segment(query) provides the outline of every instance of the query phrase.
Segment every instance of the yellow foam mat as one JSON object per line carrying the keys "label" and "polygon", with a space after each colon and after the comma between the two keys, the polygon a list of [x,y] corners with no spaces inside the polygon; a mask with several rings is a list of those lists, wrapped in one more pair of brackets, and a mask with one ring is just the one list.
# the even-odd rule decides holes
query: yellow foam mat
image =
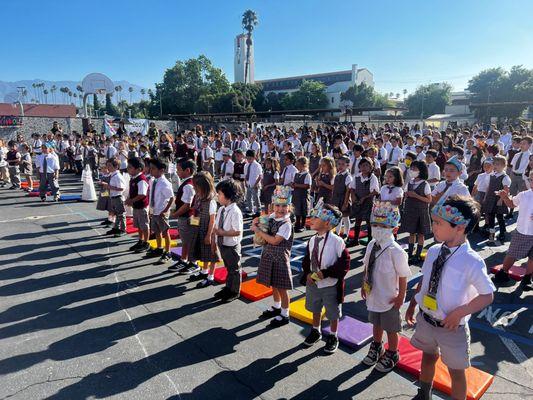
{"label": "yellow foam mat", "polygon": [[[154,240],[149,240],[148,242],[150,246],[150,247],[155,249],[157,246],[155,238]],[[177,240],[171,240],[170,248],[175,247],[176,247],[178,242]],[[162,245],[164,245],[164,241],[162,241]]]}
{"label": "yellow foam mat", "polygon": [[[313,314],[305,308],[305,297],[290,303],[290,316],[308,324],[312,324],[313,320]],[[321,318],[324,318],[325,313],[325,309],[322,307],[322,313]]]}

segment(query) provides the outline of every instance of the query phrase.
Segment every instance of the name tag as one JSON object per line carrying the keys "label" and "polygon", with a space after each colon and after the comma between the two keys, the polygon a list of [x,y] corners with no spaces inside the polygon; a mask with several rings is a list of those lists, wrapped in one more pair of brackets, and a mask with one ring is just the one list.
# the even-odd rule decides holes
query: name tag
{"label": "name tag", "polygon": [[311,273],[310,277],[315,281],[319,281],[321,280],[317,274],[318,273],[315,272]]}
{"label": "name tag", "polygon": [[371,285],[367,282],[365,281],[363,284],[363,289],[367,296],[371,293]]}
{"label": "name tag", "polygon": [[190,226],[199,226],[200,224],[200,219],[199,217],[191,216],[189,218],[189,222]]}
{"label": "name tag", "polygon": [[423,305],[429,310],[433,311],[437,311],[438,307],[437,306],[437,302],[436,298],[428,294],[425,294],[423,300]]}
{"label": "name tag", "polygon": [[109,191],[103,191],[101,194],[102,197],[109,197],[110,194]]}

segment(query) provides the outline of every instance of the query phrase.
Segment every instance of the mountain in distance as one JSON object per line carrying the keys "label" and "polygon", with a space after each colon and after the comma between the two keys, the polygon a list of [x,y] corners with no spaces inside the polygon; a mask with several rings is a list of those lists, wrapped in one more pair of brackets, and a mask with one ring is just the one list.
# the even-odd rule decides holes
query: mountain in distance
{"label": "mountain in distance", "polygon": [[[17,93],[17,87],[25,87],[27,94],[23,100],[24,103],[59,104],[68,104],[72,103],[81,107],[83,95],[76,88],[82,82],[72,81],[51,81],[36,79],[31,80],[23,80],[12,82],[0,81],[0,103],[8,101],[10,96],[6,99],[6,95]],[[123,87],[121,93],[113,92],[112,100],[115,104],[120,100],[125,100],[130,104],[130,94],[127,88],[132,87],[131,102],[137,102],[143,99],[141,92],[142,86],[136,85],[124,80],[119,81],[114,81],[114,85]],[[70,91],[80,97],[73,97],[70,100],[68,95],[60,92],[61,87],[68,87]],[[44,83],[44,87],[40,88],[33,88],[31,84],[37,84]],[[150,98],[147,93],[148,89],[144,88],[146,92],[144,96],[145,101]],[[51,89],[55,85],[57,90],[52,94]],[[47,96],[42,92],[46,89],[48,92]]]}

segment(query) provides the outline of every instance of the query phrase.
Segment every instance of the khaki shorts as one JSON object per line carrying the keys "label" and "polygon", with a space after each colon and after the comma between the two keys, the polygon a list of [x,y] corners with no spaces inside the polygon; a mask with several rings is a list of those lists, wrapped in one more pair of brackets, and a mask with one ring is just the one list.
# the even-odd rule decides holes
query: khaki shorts
{"label": "khaki shorts", "polygon": [[149,229],[149,225],[148,208],[145,208],[141,209],[133,209],[133,225],[134,227],[144,231]]}
{"label": "khaki shorts", "polygon": [[411,344],[425,353],[436,355],[440,354],[443,362],[448,368],[460,370],[467,369],[470,365],[470,333],[468,325],[459,326],[455,332],[442,327],[436,327],[430,324],[424,319],[423,315],[419,312],[416,318],[416,327],[415,332],[411,340]]}
{"label": "khaki shorts", "polygon": [[374,325],[381,327],[385,332],[401,332],[401,321],[400,310],[394,307],[389,310],[384,312],[377,312],[369,311],[368,316],[369,322]]}
{"label": "khaki shorts", "polygon": [[164,234],[170,227],[167,215],[152,215],[150,223],[150,228],[152,233],[157,234]]}

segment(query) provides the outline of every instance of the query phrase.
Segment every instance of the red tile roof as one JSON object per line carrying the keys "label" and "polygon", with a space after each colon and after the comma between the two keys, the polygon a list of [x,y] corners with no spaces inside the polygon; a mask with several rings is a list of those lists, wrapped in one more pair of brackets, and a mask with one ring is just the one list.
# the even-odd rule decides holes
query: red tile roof
{"label": "red tile roof", "polygon": [[[24,104],[24,116],[57,118],[76,117],[76,107],[72,105],[63,105],[41,104]],[[9,103],[0,103],[0,116],[20,116],[20,106]]]}

